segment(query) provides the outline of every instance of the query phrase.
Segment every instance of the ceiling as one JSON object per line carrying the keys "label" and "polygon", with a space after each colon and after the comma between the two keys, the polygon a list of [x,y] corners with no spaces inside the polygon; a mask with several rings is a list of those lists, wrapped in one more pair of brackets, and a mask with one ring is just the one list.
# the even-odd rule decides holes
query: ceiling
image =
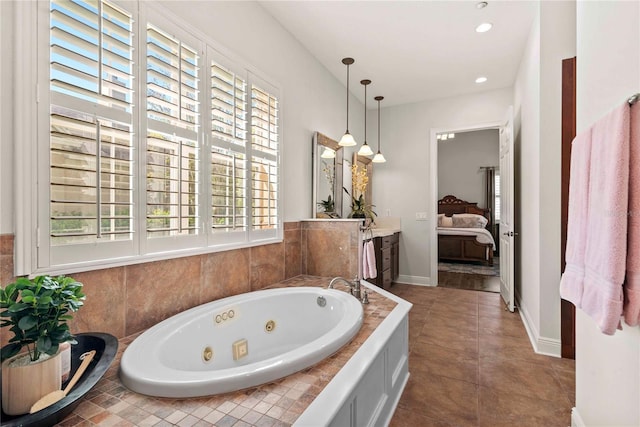
{"label": "ceiling", "polygon": [[[371,98],[380,94],[385,97],[383,106],[397,105],[503,88],[513,86],[538,1],[490,0],[485,8],[478,9],[474,0],[424,1],[260,1],[261,5],[277,20],[337,78],[346,85],[346,67],[341,61],[345,56],[356,59],[350,70],[350,90],[362,103],[364,90],[358,81],[369,78],[373,83],[366,89]],[[476,33],[475,28],[482,22],[493,23],[493,28],[485,33]],[[474,82],[481,75],[487,77],[488,81],[480,85]],[[370,107],[375,109],[375,102],[369,102]]]}

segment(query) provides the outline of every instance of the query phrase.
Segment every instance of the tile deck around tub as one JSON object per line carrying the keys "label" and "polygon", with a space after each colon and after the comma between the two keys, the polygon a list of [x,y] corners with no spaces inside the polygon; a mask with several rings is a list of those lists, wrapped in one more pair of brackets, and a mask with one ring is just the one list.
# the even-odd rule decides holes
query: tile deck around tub
{"label": "tile deck around tub", "polygon": [[[275,427],[291,425],[318,395],[376,328],[396,306],[395,302],[375,292],[369,292],[370,304],[364,306],[364,319],[362,327],[354,339],[334,355],[307,369],[271,383],[235,392],[205,397],[178,399],[151,397],[132,392],[122,385],[118,376],[118,369],[121,356],[126,348],[140,333],[120,339],[118,353],[112,365],[95,387],[84,397],[76,409],[58,425],[66,427],[99,425],[108,426],[196,426]],[[298,276],[269,287],[293,287],[306,286],[327,287],[329,279],[312,276]]]}

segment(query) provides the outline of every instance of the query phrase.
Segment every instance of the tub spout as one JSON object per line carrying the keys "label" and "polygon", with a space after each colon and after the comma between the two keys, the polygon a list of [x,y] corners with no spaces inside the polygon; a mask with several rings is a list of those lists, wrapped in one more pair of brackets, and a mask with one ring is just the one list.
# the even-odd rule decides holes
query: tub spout
{"label": "tub spout", "polygon": [[361,286],[359,278],[357,276],[352,282],[342,277],[336,277],[331,280],[328,286],[329,289],[334,289],[334,285],[338,282],[342,282],[348,286],[350,294],[359,300],[361,299]]}

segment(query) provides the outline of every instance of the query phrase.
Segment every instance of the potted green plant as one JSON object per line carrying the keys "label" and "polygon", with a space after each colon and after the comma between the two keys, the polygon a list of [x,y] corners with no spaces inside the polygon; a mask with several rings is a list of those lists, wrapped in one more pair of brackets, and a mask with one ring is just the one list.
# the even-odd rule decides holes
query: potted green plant
{"label": "potted green plant", "polygon": [[[59,355],[59,346],[65,342],[76,343],[67,322],[72,319],[71,312],[77,311],[83,304],[85,297],[82,291],[83,285],[72,278],[63,276],[55,277],[44,275],[32,279],[20,278],[0,290],[0,327],[7,328],[15,334],[0,351],[2,362],[2,406],[5,413],[11,415],[17,415],[28,412],[32,404],[47,393],[60,389],[61,383],[61,365]],[[20,352],[26,348],[26,352]]]}
{"label": "potted green plant", "polygon": [[368,218],[372,220],[377,216],[376,212],[371,208],[376,207],[371,204],[367,204],[362,193],[357,197],[353,197],[345,187],[343,187],[344,192],[351,198],[351,211],[348,216],[350,218]]}
{"label": "potted green plant", "polygon": [[335,202],[330,194],[328,196],[327,200],[321,200],[318,204],[318,206],[322,208],[325,213],[330,213],[334,212],[335,208]]}
{"label": "potted green plant", "polygon": [[374,205],[368,204],[366,203],[362,194],[358,198],[352,197],[351,209],[350,218],[370,218],[372,221],[377,214],[373,210]]}

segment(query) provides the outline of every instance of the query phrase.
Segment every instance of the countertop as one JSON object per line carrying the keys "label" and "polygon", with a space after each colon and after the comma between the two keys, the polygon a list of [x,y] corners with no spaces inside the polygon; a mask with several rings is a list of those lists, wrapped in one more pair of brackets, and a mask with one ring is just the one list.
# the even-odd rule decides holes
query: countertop
{"label": "countertop", "polygon": [[[390,228],[384,227],[386,228],[372,228],[373,237],[381,237],[393,235],[394,233],[402,231],[399,229],[401,228]],[[368,231],[363,233],[365,238],[369,238],[369,233]]]}

